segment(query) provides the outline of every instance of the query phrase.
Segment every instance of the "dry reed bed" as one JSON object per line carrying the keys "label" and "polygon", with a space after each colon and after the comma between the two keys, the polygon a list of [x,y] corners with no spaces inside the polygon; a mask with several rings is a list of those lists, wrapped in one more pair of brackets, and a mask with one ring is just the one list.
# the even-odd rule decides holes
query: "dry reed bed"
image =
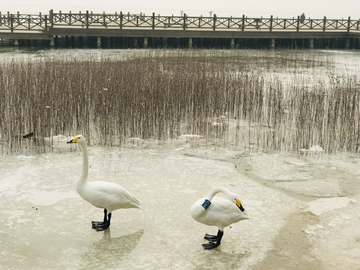
{"label": "dry reed bed", "polygon": [[[72,135],[81,133],[88,137],[91,144],[121,145],[130,138],[155,139],[163,140],[176,138],[182,134],[198,134],[209,140],[219,139],[228,145],[272,151],[282,150],[295,151],[317,144],[329,152],[338,150],[357,151],[359,140],[359,86],[356,75],[336,76],[329,71],[313,79],[311,84],[301,76],[293,75],[291,81],[284,82],[281,77],[271,73],[278,70],[300,73],[309,68],[327,70],[332,64],[331,59],[317,59],[306,54],[285,57],[275,53],[265,55],[251,51],[149,51],[122,59],[86,56],[75,58],[53,57],[30,61],[18,60],[4,61],[0,66],[0,141],[2,153],[21,152],[26,148],[36,152],[46,150],[43,138],[59,134]],[[230,121],[235,123],[235,136],[228,136]],[[34,131],[35,140],[22,139],[22,135]],[[243,118],[250,124],[246,127],[240,125]],[[31,146],[35,141],[37,146]]]}

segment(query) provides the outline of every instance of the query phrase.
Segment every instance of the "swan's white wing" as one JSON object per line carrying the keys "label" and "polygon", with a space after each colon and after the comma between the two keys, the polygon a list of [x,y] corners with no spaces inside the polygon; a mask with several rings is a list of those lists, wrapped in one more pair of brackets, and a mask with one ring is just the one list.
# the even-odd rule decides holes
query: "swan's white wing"
{"label": "swan's white wing", "polygon": [[114,183],[98,181],[88,182],[80,195],[86,200],[95,206],[101,208],[106,208],[110,212],[117,209],[122,208],[140,208],[140,204],[138,200],[134,196],[121,186]]}
{"label": "swan's white wing", "polygon": [[248,216],[242,212],[240,210],[238,207],[227,199],[219,198],[214,198],[211,202],[210,206],[205,210],[201,205],[204,200],[199,200],[196,204],[200,206],[200,207],[193,206],[192,215],[195,220],[206,225],[212,226],[216,226],[222,230],[226,227],[241,220],[249,218]]}

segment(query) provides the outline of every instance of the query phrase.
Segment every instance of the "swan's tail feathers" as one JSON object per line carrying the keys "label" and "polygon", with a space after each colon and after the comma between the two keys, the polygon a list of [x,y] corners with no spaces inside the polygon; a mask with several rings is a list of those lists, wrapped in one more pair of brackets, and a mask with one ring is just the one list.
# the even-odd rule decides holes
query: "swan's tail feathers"
{"label": "swan's tail feathers", "polygon": [[139,205],[135,205],[134,203],[134,208],[137,208],[143,211],[145,210]]}
{"label": "swan's tail feathers", "polygon": [[135,208],[136,208],[140,209],[144,211],[144,209],[142,209],[140,204],[139,200],[137,200],[133,195],[133,202],[130,204]]}
{"label": "swan's tail feathers", "polygon": [[141,205],[136,203],[132,203],[130,204],[134,207],[132,208],[136,208],[140,209],[144,211],[144,209],[140,206]]}

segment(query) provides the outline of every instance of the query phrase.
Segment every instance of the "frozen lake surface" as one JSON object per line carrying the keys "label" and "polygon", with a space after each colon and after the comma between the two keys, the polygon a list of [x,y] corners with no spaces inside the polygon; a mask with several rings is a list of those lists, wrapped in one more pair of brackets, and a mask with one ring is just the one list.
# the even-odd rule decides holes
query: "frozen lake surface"
{"label": "frozen lake surface", "polygon": [[[319,270],[360,269],[360,154],[340,152],[328,155],[321,151],[313,153],[317,146],[298,152],[286,152],[272,154],[234,147],[233,133],[229,133],[228,143],[223,149],[221,139],[215,143],[195,134],[185,134],[171,141],[146,141],[136,138],[122,148],[117,147],[89,146],[89,181],[96,180],[114,182],[122,185],[140,200],[143,211],[136,209],[120,210],[113,212],[111,228],[103,232],[96,232],[91,227],[91,221],[103,219],[103,210],[95,208],[77,194],[75,186],[81,170],[82,156],[78,146],[65,144],[72,137],[58,137],[59,141],[54,140],[54,152],[34,155],[2,155],[0,160],[0,265],[2,269],[247,269],[315,269]],[[221,245],[214,250],[204,250],[200,244],[207,243],[203,238],[206,233],[216,234],[217,228],[196,223],[190,216],[190,206],[197,200],[204,197],[213,187],[224,187],[238,194],[250,218],[225,229]],[[113,59],[131,58],[137,50],[49,50],[32,53],[25,51],[1,50],[0,61],[10,61],[16,59],[33,61],[61,56],[70,61],[76,56],[81,58],[88,54]],[[358,74],[360,63],[359,53],[355,51],[285,51],[280,53],[292,57],[295,53],[334,56],[333,74]],[[322,68],[307,69],[301,74],[270,68],[268,76],[280,76],[285,80],[309,78],[309,85],[317,83],[316,77],[322,74]],[[262,51],[255,51],[256,66],[266,69],[261,63]],[[277,53],[267,51],[265,54],[277,59]],[[153,50],[141,50],[141,54],[148,55]],[[250,141],[245,137],[244,145],[250,147]]]}
{"label": "frozen lake surface", "polygon": [[[330,156],[323,154],[304,155],[293,153],[269,154],[227,150],[204,145],[199,137],[175,140],[170,142],[145,142],[122,148],[89,146],[89,180],[103,180],[121,184],[139,199],[144,211],[136,209],[114,211],[111,228],[104,232],[96,232],[91,227],[91,220],[102,220],[104,210],[95,208],[80,197],[75,190],[75,184],[80,174],[82,159],[79,147],[65,144],[66,138],[57,144],[54,153],[35,155],[10,155],[2,157],[0,163],[0,215],[2,222],[0,229],[0,264],[3,269],[242,269],[360,269],[360,181],[360,158],[358,154],[340,153]],[[218,186],[225,187],[238,194],[251,219],[239,222],[225,229],[222,245],[213,250],[204,250],[201,245],[206,242],[203,238],[205,233],[215,234],[218,229],[195,222],[189,214],[190,206],[198,199],[203,197],[213,188]]]}

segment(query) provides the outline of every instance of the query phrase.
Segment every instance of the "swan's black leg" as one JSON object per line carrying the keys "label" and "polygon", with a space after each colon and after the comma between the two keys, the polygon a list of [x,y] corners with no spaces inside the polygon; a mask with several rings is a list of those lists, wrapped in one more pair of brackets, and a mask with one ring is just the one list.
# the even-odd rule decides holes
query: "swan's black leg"
{"label": "swan's black leg", "polygon": [[[223,237],[224,232],[219,230],[218,229],[218,233],[216,237],[216,241],[214,244],[213,240],[206,239],[210,241],[212,242],[210,242],[202,245],[204,249],[212,249],[218,247],[220,245],[222,237]],[[213,239],[211,235],[210,239]]]}
{"label": "swan's black leg", "polygon": [[110,228],[110,223],[112,214],[110,212],[108,215],[107,227],[106,230],[109,226]]}
{"label": "swan's black leg", "polygon": [[110,226],[111,213],[110,212],[107,216],[107,209],[104,209],[104,220],[103,222],[99,221],[92,221],[92,228],[96,230],[96,231],[100,231],[105,230]]}
{"label": "swan's black leg", "polygon": [[107,221],[107,209],[104,209],[104,221],[102,222],[106,223]]}
{"label": "swan's black leg", "polygon": [[93,226],[96,225],[103,224],[107,222],[107,209],[104,209],[104,220],[102,221],[92,221]]}

